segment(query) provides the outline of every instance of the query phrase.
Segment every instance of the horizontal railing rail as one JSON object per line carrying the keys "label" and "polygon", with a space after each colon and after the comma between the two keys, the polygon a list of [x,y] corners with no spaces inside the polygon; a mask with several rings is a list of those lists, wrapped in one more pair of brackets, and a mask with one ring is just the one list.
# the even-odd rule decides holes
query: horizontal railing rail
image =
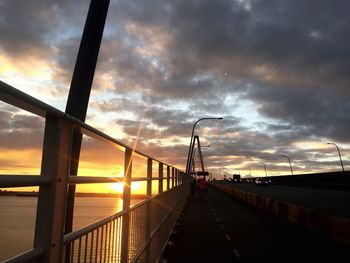
{"label": "horizontal railing rail", "polygon": [[9,263],[18,263],[33,262],[34,260],[38,260],[42,258],[44,254],[45,250],[41,247],[37,247],[37,248],[27,251],[13,258],[8,259],[6,262]]}
{"label": "horizontal railing rail", "polygon": [[58,118],[69,122],[76,125],[74,129],[90,137],[106,143],[111,144],[114,146],[120,146],[119,149],[132,149],[134,153],[144,158],[149,158],[154,161],[162,163],[168,166],[172,166],[136,149],[134,149],[126,144],[100,131],[77,119],[72,116],[61,111],[27,94],[22,92],[11,86],[1,81],[0,82],[0,100],[34,114],[38,116],[44,117]]}
{"label": "horizontal railing rail", "polygon": [[0,175],[0,187],[6,188],[15,187],[19,187],[38,186],[42,186],[50,184],[51,181],[50,178],[38,175],[37,176],[33,175]]}
{"label": "horizontal railing rail", "polygon": [[[40,175],[0,175],[0,188],[39,186],[36,222],[33,250],[9,259],[13,262],[29,262],[37,258],[41,262],[60,262],[64,260],[71,262],[107,262],[128,262],[132,261],[147,262],[155,262],[150,260],[158,260],[177,217],[187,195],[187,178],[183,172],[172,166],[137,150],[117,140],[77,119],[54,108],[0,81],[0,100],[41,117],[45,118],[45,125],[42,162]],[[63,236],[65,210],[67,201],[67,187],[70,185],[104,183],[123,183],[123,207],[122,211]],[[71,175],[70,171],[72,139],[73,132],[79,132],[96,140],[105,143],[124,151],[124,177],[91,176]],[[131,188],[131,182],[146,182],[146,200],[130,208]],[[132,177],[132,160],[136,157],[147,160],[147,176]],[[158,181],[158,195],[152,196],[152,181]],[[154,162],[158,164],[158,176],[153,175],[154,171],[152,167]],[[69,253],[69,260],[64,256]]]}

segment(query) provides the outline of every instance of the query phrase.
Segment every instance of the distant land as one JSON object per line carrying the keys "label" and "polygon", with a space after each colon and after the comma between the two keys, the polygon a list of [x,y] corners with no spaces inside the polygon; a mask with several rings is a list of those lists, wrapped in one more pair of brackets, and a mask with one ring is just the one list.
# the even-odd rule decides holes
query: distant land
{"label": "distant land", "polygon": [[[12,196],[31,197],[37,197],[39,193],[35,191],[28,192],[22,191],[14,191],[0,190],[0,196]],[[99,197],[118,198],[122,198],[122,193],[79,193],[79,192],[74,195],[77,197]],[[146,198],[146,195],[144,194],[132,194],[132,197],[138,199],[142,199]]]}

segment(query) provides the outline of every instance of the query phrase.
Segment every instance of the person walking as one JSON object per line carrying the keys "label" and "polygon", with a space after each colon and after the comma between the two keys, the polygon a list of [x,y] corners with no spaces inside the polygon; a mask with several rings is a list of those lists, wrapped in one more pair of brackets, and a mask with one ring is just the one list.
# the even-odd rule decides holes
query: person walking
{"label": "person walking", "polygon": [[192,196],[192,200],[195,200],[195,198],[197,187],[197,183],[196,178],[193,178],[193,179],[190,184],[190,191]]}
{"label": "person walking", "polygon": [[199,187],[201,199],[203,202],[206,198],[207,185],[206,182],[205,177],[201,179],[199,183]]}

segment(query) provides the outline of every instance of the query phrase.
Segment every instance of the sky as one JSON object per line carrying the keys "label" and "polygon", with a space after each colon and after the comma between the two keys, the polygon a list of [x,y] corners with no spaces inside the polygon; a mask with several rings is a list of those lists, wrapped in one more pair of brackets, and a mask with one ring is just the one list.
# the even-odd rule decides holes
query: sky
{"label": "sky", "polygon": [[[206,169],[217,178],[235,173],[245,176],[264,176],[264,163],[269,176],[288,175],[290,171],[288,160],[281,155],[289,155],[295,174],[335,171],[341,170],[338,153],[335,147],[326,142],[336,143],[340,149],[345,169],[350,166],[350,117],[349,113],[350,99],[349,80],[350,56],[350,2],[345,0],[307,0],[303,1],[285,0],[126,0],[111,0],[89,102],[86,123],[143,152],[181,169],[185,169],[192,127],[197,120],[204,117],[223,117],[223,121],[209,120],[199,122],[194,133],[199,136],[202,145],[211,145],[202,149]],[[65,110],[71,79],[90,1],[0,0],[0,80],[60,110]],[[8,174],[17,173],[34,174],[40,172],[44,120],[0,102],[0,172]],[[85,137],[80,173],[120,175],[122,166],[117,153],[101,143]]]}

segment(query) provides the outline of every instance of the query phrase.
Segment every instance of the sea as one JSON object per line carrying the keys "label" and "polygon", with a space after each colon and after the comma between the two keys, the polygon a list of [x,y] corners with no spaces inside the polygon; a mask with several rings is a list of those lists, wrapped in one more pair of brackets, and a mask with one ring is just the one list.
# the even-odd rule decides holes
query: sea
{"label": "sea", "polygon": [[[0,262],[10,258],[31,249],[33,244],[36,213],[37,197],[27,196],[0,196]],[[76,197],[75,202],[73,228],[75,230],[90,224],[118,212],[122,210],[122,199],[117,197]],[[141,199],[132,199],[132,205],[133,205],[143,200]]]}

